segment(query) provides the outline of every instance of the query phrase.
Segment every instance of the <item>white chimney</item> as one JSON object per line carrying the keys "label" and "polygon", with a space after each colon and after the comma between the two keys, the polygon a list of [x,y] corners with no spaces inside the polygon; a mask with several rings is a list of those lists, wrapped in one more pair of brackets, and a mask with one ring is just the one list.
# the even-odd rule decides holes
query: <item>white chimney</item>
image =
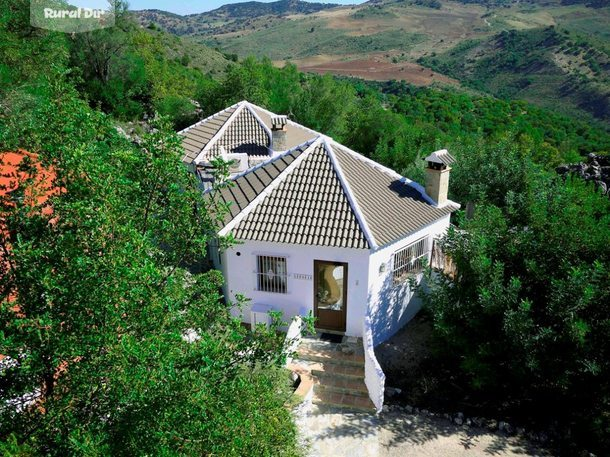
{"label": "white chimney", "polygon": [[445,149],[433,153],[424,159],[427,163],[426,172],[426,184],[425,188],[427,195],[433,199],[439,207],[443,206],[447,203],[448,199],[449,177],[451,168],[448,166],[456,161]]}
{"label": "white chimney", "polygon": [[288,148],[286,146],[287,142],[286,138],[287,134],[287,123],[288,119],[287,116],[273,116],[271,122],[272,120],[272,150],[275,152],[284,151]]}

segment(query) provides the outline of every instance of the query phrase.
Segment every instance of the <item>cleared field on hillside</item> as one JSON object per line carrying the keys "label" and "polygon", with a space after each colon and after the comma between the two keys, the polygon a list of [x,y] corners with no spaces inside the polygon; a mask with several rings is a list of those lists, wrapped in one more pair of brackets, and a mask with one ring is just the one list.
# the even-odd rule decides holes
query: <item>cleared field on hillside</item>
{"label": "cleared field on hillside", "polygon": [[300,71],[322,74],[330,73],[336,75],[355,77],[367,80],[384,81],[394,80],[405,81],[418,86],[428,86],[434,83],[454,85],[459,85],[458,81],[435,72],[418,64],[407,62],[393,63],[384,56],[377,56],[373,55],[366,59],[344,60],[333,60],[313,62],[304,61],[295,62]]}

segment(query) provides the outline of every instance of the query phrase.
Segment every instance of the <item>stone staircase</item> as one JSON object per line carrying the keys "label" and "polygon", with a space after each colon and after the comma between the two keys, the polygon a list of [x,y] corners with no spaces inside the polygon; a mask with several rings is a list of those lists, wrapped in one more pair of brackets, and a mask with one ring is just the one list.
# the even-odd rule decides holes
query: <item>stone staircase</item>
{"label": "stone staircase", "polygon": [[314,380],[314,395],[313,404],[375,412],[375,408],[369,397],[368,391],[364,381],[364,357],[361,339],[351,338],[347,341],[342,343],[333,343],[313,338],[304,338],[297,350],[297,358],[294,362],[308,367]]}

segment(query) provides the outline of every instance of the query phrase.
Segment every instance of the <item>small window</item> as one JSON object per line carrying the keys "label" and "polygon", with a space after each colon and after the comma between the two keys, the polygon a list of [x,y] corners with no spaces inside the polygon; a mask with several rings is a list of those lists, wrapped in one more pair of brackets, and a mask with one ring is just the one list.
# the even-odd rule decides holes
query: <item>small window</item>
{"label": "small window", "polygon": [[257,290],[266,292],[279,293],[287,293],[287,278],[286,257],[257,256]]}
{"label": "small window", "polygon": [[425,237],[409,245],[394,253],[393,264],[393,275],[394,283],[398,283],[402,282],[412,275],[419,273],[423,270],[425,262],[428,256],[429,237]]}

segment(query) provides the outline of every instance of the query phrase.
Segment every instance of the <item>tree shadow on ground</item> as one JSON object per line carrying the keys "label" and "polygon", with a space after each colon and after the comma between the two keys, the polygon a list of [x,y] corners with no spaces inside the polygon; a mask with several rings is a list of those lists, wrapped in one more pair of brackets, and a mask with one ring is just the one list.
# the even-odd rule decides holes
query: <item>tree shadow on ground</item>
{"label": "tree shadow on ground", "polygon": [[330,425],[317,434],[317,440],[347,438],[364,440],[378,436],[380,448],[388,450],[398,448],[413,446],[420,446],[444,437],[454,437],[456,445],[460,446],[467,450],[479,448],[478,452],[493,456],[498,456],[507,454],[516,455],[531,455],[549,456],[549,453],[538,448],[523,437],[517,436],[508,436],[502,433],[493,433],[483,428],[478,428],[459,426],[443,418],[409,414],[402,411],[392,411],[378,415],[362,412],[356,412],[332,408],[328,408],[319,411],[315,414],[342,415],[338,425]]}

